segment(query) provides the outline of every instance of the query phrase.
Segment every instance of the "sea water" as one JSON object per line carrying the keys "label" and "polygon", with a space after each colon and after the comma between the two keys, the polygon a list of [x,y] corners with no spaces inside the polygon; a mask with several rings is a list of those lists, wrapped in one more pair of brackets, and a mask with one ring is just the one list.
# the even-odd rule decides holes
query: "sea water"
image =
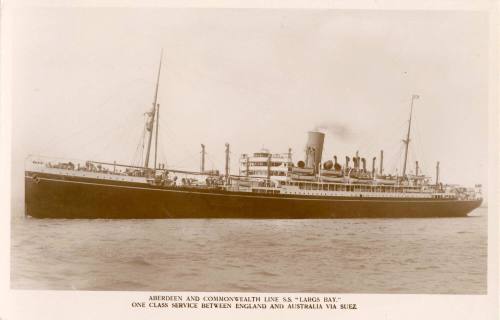
{"label": "sea water", "polygon": [[464,218],[293,220],[256,220],[234,219],[163,220],[59,220],[26,218],[14,214],[11,231],[11,289],[183,291],[358,293],[485,294],[487,281],[487,209],[481,208]]}

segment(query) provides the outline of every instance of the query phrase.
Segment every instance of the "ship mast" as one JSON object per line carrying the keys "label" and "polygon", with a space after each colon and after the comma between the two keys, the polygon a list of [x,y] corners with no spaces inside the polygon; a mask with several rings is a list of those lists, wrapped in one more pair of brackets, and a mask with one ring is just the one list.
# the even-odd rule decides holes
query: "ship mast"
{"label": "ship mast", "polygon": [[406,176],[406,171],[408,152],[410,140],[411,123],[412,119],[412,113],[414,100],[419,98],[419,96],[414,94],[413,94],[411,99],[410,114],[408,128],[406,140],[402,140],[405,144],[405,152],[403,168],[402,176],[403,180]]}
{"label": "ship mast", "polygon": [[160,104],[156,104],[157,108],[156,106],[156,122],[155,137],[154,162],[154,168],[156,171],[157,165],[157,158],[158,140],[159,125],[160,109]]}
{"label": "ship mast", "polygon": [[[153,132],[153,125],[155,121],[155,117],[157,112],[159,112],[159,104],[157,104],[158,91],[163,54],[163,49],[161,53],[159,66],[157,78],[152,110],[149,114],[151,118],[149,120],[147,124],[147,129],[149,132],[147,151],[144,166],[146,168],[148,168],[149,162],[149,158],[151,149],[151,145]],[[156,132],[155,155],[155,170],[156,168],[156,154],[158,135],[158,120],[156,116]]]}

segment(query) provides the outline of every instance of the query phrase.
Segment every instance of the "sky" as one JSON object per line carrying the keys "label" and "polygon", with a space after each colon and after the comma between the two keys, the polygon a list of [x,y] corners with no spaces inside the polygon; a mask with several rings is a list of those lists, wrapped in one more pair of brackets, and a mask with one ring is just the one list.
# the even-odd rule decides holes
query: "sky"
{"label": "sky", "polygon": [[323,160],[354,155],[356,150],[370,162],[383,148],[386,170],[401,170],[402,144],[407,128],[411,95],[418,94],[420,98],[415,100],[410,148],[410,171],[414,170],[414,161],[418,160],[425,173],[434,178],[436,160],[441,162],[441,181],[472,186],[477,183],[488,184],[488,15],[482,12],[424,11],[256,9],[86,8],[17,8],[13,21],[12,108],[13,112],[12,135],[13,185],[22,188],[24,159],[30,154],[85,160],[115,161],[128,164],[138,161],[137,152],[144,126],[144,113],[151,108],[161,49],[164,53],[159,88],[160,117],[159,160],[173,168],[197,170],[200,164],[200,144],[205,143],[208,154],[206,168],[224,169],[224,143],[231,144],[231,172],[238,173],[238,156],[265,148],[277,153],[292,148],[294,161],[302,160],[308,131],[318,129],[326,133]]}

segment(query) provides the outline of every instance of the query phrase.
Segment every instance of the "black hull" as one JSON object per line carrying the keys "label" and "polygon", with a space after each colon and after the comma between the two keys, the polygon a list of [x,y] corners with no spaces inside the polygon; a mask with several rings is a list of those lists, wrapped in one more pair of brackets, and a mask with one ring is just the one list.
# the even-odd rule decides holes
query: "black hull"
{"label": "black hull", "polygon": [[[317,197],[294,195],[270,195],[239,192],[230,192],[219,190],[178,188],[174,187],[164,188],[150,186],[146,184],[60,175],[26,172],[25,184],[26,214],[36,218],[125,219],[190,218],[221,218],[284,219],[361,218],[409,218],[432,217],[464,217],[481,204],[481,200],[418,199],[384,198]],[[31,177],[36,173],[36,179]]]}

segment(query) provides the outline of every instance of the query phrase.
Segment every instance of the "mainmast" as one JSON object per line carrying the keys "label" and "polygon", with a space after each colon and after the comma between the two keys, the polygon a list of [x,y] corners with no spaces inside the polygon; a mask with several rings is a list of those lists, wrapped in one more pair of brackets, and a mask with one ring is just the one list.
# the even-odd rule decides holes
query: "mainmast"
{"label": "mainmast", "polygon": [[163,53],[162,49],[161,53],[159,66],[157,78],[152,111],[148,113],[150,117],[147,124],[147,129],[149,132],[147,151],[144,166],[147,169],[149,165],[149,160],[153,131],[153,126],[155,122],[156,117],[156,132],[155,155],[155,170],[156,168],[156,154],[157,150],[158,130],[158,117],[155,116],[159,111],[159,104],[157,104],[158,92],[159,84],[161,69]]}
{"label": "mainmast", "polygon": [[414,100],[419,98],[419,96],[414,94],[413,94],[411,99],[411,103],[410,112],[409,122],[406,140],[402,140],[405,144],[405,153],[403,169],[402,176],[403,180],[406,176],[406,172],[407,160],[409,146],[410,140],[411,123],[412,119],[412,113]]}
{"label": "mainmast", "polygon": [[156,123],[155,136],[154,163],[154,169],[158,168],[157,167],[157,158],[158,140],[159,125],[160,111],[160,103],[156,104]]}

